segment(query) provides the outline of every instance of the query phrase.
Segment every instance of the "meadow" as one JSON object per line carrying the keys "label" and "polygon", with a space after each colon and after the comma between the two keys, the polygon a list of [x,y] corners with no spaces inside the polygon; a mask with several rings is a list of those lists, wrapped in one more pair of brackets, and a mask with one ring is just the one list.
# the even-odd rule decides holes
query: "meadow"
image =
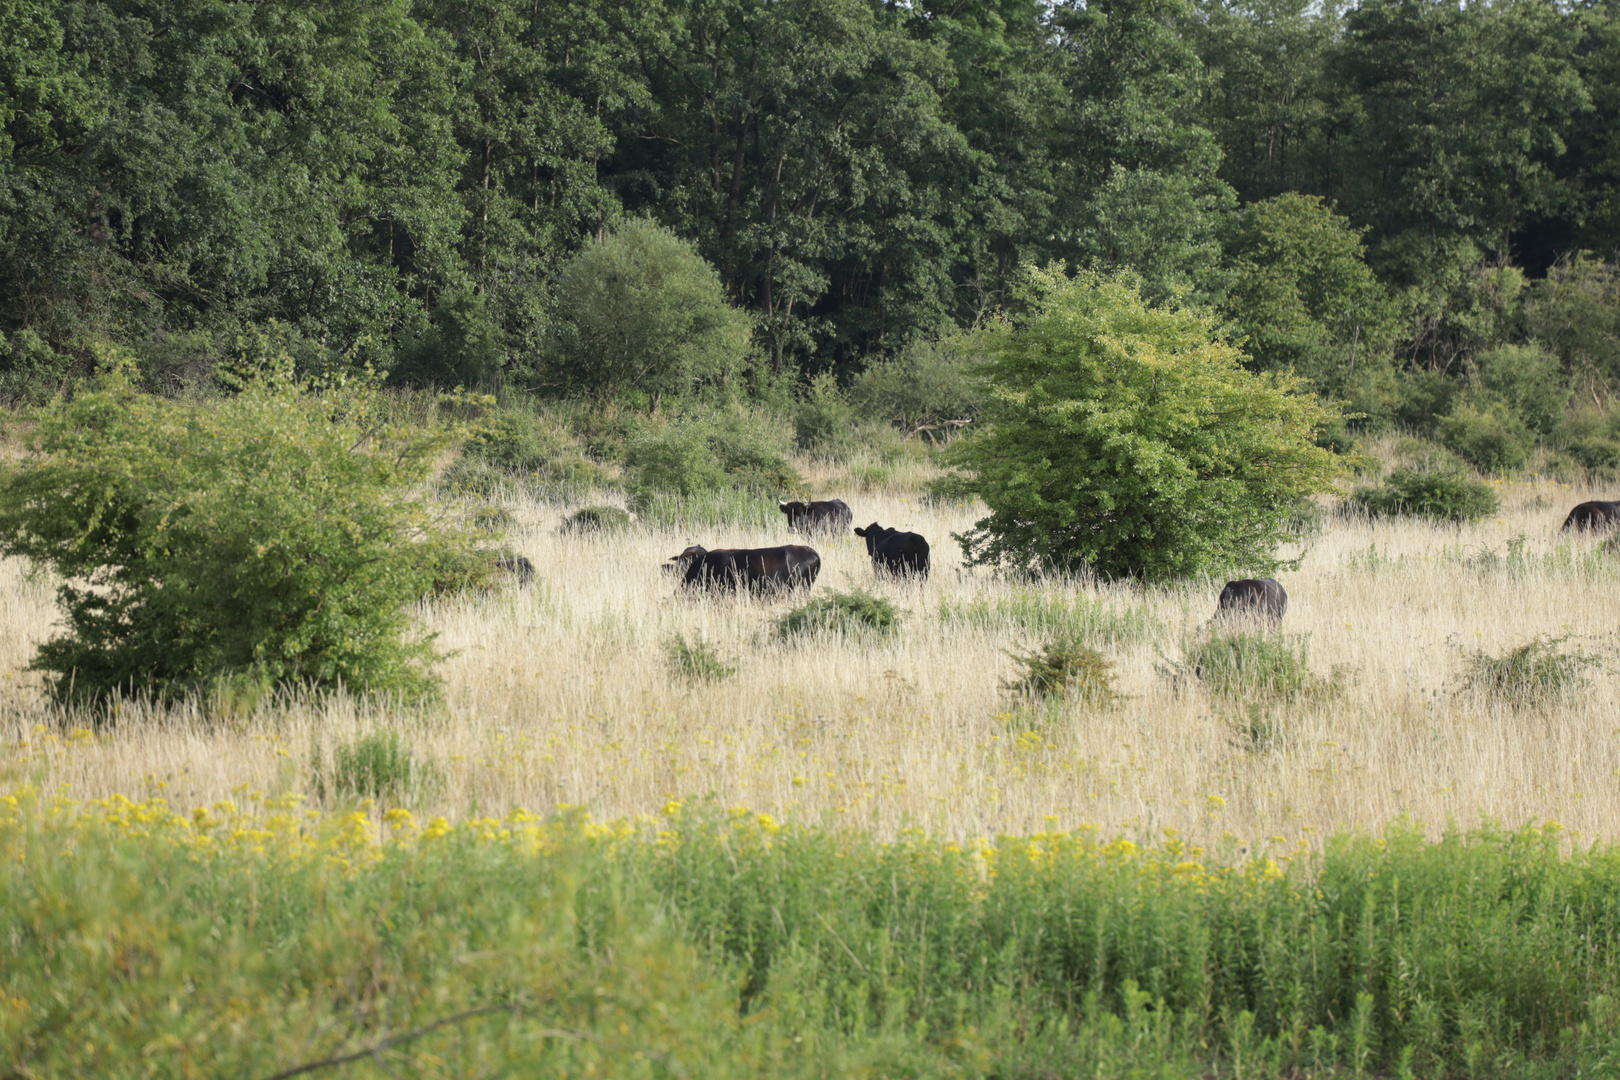
{"label": "meadow", "polygon": [[[873,520],[922,533],[932,541],[934,573],[924,585],[876,579],[857,537],[813,541],[824,559],[814,595],[861,586],[893,600],[906,614],[893,636],[822,634],[783,640],[772,630],[798,599],[685,595],[659,565],[689,544],[753,546],[789,540],[783,525],[561,533],[569,506],[509,495],[513,545],[538,567],[534,585],[435,599],[422,614],[448,656],[443,704],[418,710],[339,700],[198,703],[165,710],[130,702],[104,731],[48,708],[24,665],[53,622],[50,585],[13,561],[0,566],[0,678],[5,782],[78,799],[160,796],[182,813],[223,800],[300,794],[326,810],[352,807],[354,797],[312,780],[336,746],[382,728],[397,731],[430,776],[395,799],[417,814],[448,819],[577,805],[602,819],[655,813],[669,801],[708,798],[793,822],[857,827],[888,838],[911,826],[947,840],[1090,827],[1148,844],[1175,834],[1206,842],[1227,834],[1261,851],[1291,851],[1341,829],[1377,830],[1400,819],[1437,833],[1451,824],[1560,822],[1578,842],[1620,836],[1620,731],[1612,612],[1620,602],[1620,562],[1598,539],[1558,533],[1570,505],[1605,492],[1540,479],[1498,484],[1502,512],[1474,526],[1326,515],[1283,555],[1300,563],[1278,574],[1291,596],[1282,639],[1307,661],[1316,685],[1306,693],[1214,692],[1185,659],[1213,614],[1219,580],[1161,587],[1065,580],[1010,581],[963,568],[951,533],[972,525],[975,507],[933,504],[920,496],[926,465],[897,470],[801,461],[819,492],[849,501],[859,525]],[[1116,665],[1118,702],[1033,706],[1005,689],[1017,670],[1013,655],[1061,632],[1080,636]],[[1468,677],[1481,653],[1496,656],[1539,637],[1591,658],[1584,684],[1556,694],[1494,696]],[[736,673],[710,681],[682,678],[667,661],[674,636],[708,644]]]}

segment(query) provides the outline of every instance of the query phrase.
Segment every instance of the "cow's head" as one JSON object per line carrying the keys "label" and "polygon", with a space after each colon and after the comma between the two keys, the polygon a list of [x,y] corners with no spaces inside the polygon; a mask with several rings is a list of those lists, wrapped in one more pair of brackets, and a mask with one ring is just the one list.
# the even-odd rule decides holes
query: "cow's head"
{"label": "cow's head", "polygon": [[865,528],[856,527],[854,531],[855,535],[865,538],[869,554],[873,551],[876,544],[889,535],[893,534],[896,530],[892,528],[884,528],[875,521]]}
{"label": "cow's head", "polygon": [[677,555],[672,557],[665,563],[660,566],[663,573],[672,573],[684,571],[694,561],[700,559],[707,553],[707,549],[699,545],[691,545]]}
{"label": "cow's head", "polygon": [[808,503],[796,501],[785,501],[779,500],[779,510],[788,517],[788,531],[796,531],[800,524],[809,513],[811,508]]}

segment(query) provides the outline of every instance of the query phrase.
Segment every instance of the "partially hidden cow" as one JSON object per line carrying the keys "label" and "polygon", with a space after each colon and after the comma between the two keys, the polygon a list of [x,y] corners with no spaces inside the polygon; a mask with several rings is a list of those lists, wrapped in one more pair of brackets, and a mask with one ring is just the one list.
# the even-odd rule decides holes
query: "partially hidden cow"
{"label": "partially hidden cow", "polygon": [[745,588],[752,592],[784,591],[812,585],[819,573],[821,562],[819,554],[810,547],[798,545],[753,549],[729,549],[709,550],[694,544],[669,561],[685,586],[727,589]]}
{"label": "partially hidden cow", "polygon": [[930,567],[929,544],[925,538],[913,532],[900,532],[893,528],[885,528],[874,522],[866,528],[855,528],[855,534],[864,538],[875,572],[910,575],[926,578]]}
{"label": "partially hidden cow", "polygon": [[852,524],[853,516],[851,509],[840,498],[830,500],[805,502],[797,501],[789,502],[779,500],[779,510],[788,518],[788,531],[808,535],[815,533],[843,534]]}
{"label": "partially hidden cow", "polygon": [[1226,584],[1218,598],[1217,620],[1246,617],[1262,618],[1274,627],[1280,622],[1287,609],[1287,594],[1283,586],[1273,578],[1235,580]]}
{"label": "partially hidden cow", "polygon": [[497,559],[494,564],[496,568],[513,574],[518,580],[520,585],[525,588],[531,586],[535,575],[535,570],[531,561],[525,557],[520,556],[512,558]]}
{"label": "partially hidden cow", "polygon": [[1563,524],[1561,530],[1591,531],[1604,530],[1620,525],[1620,502],[1610,501],[1588,501],[1580,504],[1573,508]]}

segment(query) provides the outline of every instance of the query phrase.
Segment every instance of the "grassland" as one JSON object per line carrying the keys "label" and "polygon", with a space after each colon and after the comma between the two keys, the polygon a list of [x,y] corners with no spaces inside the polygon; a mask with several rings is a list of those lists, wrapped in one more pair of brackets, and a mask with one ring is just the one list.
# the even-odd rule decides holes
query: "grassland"
{"label": "grassland", "polygon": [[[874,580],[861,542],[852,536],[817,544],[824,560],[818,591],[868,586],[906,609],[902,631],[888,639],[826,635],[784,643],[769,632],[793,601],[682,595],[658,565],[691,542],[728,546],[783,543],[783,529],[636,530],[599,536],[558,533],[569,506],[512,498],[513,542],[539,569],[534,587],[435,600],[422,615],[446,651],[444,704],[415,712],[343,701],[153,710],[134,703],[102,733],[45,706],[25,663],[52,625],[51,585],[14,562],[0,565],[0,782],[80,798],[161,796],[181,812],[225,799],[303,793],[330,810],[353,801],[313,783],[311,762],[380,725],[396,729],[436,776],[403,799],[416,814],[448,818],[578,805],[603,819],[656,812],[670,800],[709,796],[784,820],[857,826],[883,838],[910,826],[952,839],[1088,827],[1153,843],[1169,830],[1204,843],[1228,833],[1262,851],[1290,851],[1334,831],[1409,819],[1436,833],[1450,823],[1560,821],[1577,840],[1620,837],[1620,686],[1614,665],[1620,560],[1597,540],[1557,533],[1571,504],[1607,493],[1543,481],[1501,484],[1502,513],[1473,527],[1333,517],[1285,554],[1301,563],[1279,575],[1291,595],[1283,630],[1321,681],[1313,692],[1213,694],[1182,661],[1211,615],[1220,581],[1164,588],[1076,581],[1014,583],[962,568],[951,534],[972,524],[975,508],[922,501],[918,476],[806,461],[820,494],[846,498],[857,518],[920,531],[933,542],[934,574],[924,586]],[[1060,630],[1079,634],[1115,662],[1120,703],[1025,709],[1003,689],[1017,652]],[[1584,686],[1563,694],[1495,697],[1466,682],[1472,655],[1501,653],[1539,637],[1597,658]],[[707,683],[672,676],[665,650],[672,634],[710,643],[738,672]]]}

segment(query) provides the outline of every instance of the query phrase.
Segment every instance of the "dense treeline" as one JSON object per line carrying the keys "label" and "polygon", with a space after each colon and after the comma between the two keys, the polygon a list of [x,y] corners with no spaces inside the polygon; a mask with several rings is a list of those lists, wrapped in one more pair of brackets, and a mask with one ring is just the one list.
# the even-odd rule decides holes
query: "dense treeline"
{"label": "dense treeline", "polygon": [[419,380],[505,382],[547,392],[575,392],[561,288],[571,258],[630,219],[650,218],[702,254],[751,323],[756,389],[800,372],[857,370],[876,357],[1014,304],[1020,266],[1053,262],[1136,271],[1150,295],[1180,290],[1228,318],[1260,367],[1292,366],[1373,417],[1434,424],[1461,391],[1495,395],[1470,407],[1488,414],[1517,391],[1489,385],[1480,359],[1507,346],[1534,350],[1513,372],[1555,362],[1563,379],[1592,390],[1620,374],[1614,267],[1601,257],[1620,241],[1620,14],[1614,2],[1367,0],[1350,10],[1289,0],[1177,0],[882,2],[878,0],[371,0],[345,5],[323,0],[8,0],[0,17],[0,359],[11,395],[82,369],[106,341],[132,349],[159,385],[194,380],[231,352],[286,346],[307,366],[368,362]]}

